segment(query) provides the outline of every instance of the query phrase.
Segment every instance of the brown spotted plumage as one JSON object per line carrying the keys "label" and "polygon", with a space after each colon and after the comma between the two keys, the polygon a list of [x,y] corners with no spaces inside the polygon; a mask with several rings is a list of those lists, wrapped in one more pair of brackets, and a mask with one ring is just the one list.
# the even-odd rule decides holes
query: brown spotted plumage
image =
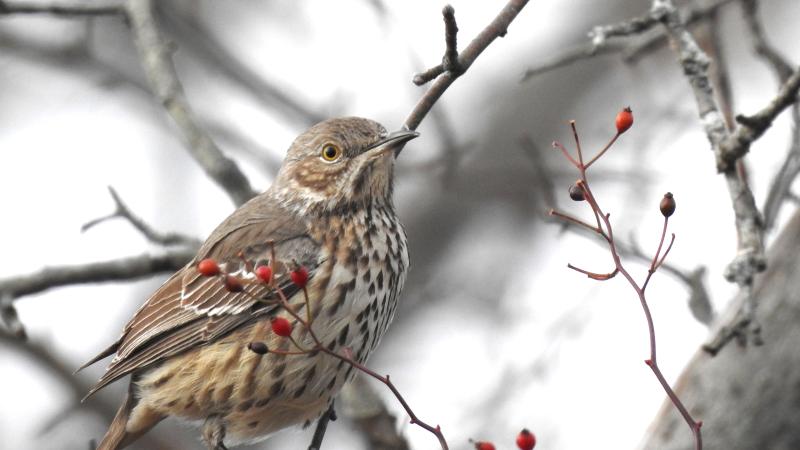
{"label": "brown spotted plumage", "polygon": [[[291,146],[274,185],[238,209],[213,232],[190,263],[164,283],[137,312],[124,329],[120,339],[86,365],[114,354],[108,369],[89,394],[130,373],[130,392],[97,450],[122,449],[161,420],[170,416],[202,423],[202,437],[210,449],[224,449],[226,444],[255,441],[290,425],[307,424],[319,417],[354,371],[351,366],[324,354],[290,356],[250,351],[247,346],[253,341],[264,342],[269,349],[290,350],[289,340],[272,334],[269,320],[277,315],[295,320],[270,300],[277,295],[264,283],[246,282],[255,276],[246,261],[268,261],[274,249],[276,267],[275,280],[294,306],[304,309],[305,297],[288,279],[289,265],[300,264],[309,269],[308,293],[315,334],[331,349],[351,348],[355,358],[363,363],[377,346],[393,316],[408,267],[408,252],[405,233],[395,214],[391,193],[395,151],[418,134],[406,131],[388,134],[382,126],[368,119],[346,118],[323,121],[298,137]],[[217,261],[224,271],[244,280],[244,292],[229,292],[219,278],[200,275],[196,263],[208,257]],[[306,329],[294,325],[293,337],[307,348],[314,345]]]}

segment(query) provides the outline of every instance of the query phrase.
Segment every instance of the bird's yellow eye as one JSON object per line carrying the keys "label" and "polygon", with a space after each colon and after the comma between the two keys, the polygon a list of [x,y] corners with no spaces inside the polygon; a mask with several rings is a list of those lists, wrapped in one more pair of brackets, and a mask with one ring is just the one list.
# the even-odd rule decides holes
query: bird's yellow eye
{"label": "bird's yellow eye", "polygon": [[323,145],[321,153],[321,157],[326,161],[331,162],[335,161],[341,157],[342,153],[341,149],[337,145],[330,143]]}

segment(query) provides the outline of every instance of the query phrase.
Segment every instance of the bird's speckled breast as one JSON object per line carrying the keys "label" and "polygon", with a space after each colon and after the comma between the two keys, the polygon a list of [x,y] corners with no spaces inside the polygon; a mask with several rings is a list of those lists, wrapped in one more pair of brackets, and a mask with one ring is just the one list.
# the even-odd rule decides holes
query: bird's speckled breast
{"label": "bird's speckled breast", "polygon": [[[137,413],[145,420],[148,414],[172,415],[191,420],[200,420],[212,415],[221,416],[226,426],[226,442],[232,443],[258,440],[286,426],[309,423],[322,413],[347,380],[356,373],[350,365],[324,354],[287,356],[274,354],[258,355],[246,349],[248,342],[264,341],[270,349],[298,350],[289,346],[289,340],[275,335],[270,331],[269,318],[265,317],[207,346],[201,347],[169,360],[157,368],[144,373],[137,383],[141,400],[133,412],[129,427],[134,432]],[[307,288],[314,317],[313,329],[325,346],[338,351],[348,346],[358,361],[364,362],[377,346],[393,317],[409,264],[405,232],[390,205],[374,205],[335,213],[316,221],[310,231],[312,238],[321,244],[320,264]],[[303,347],[313,347],[312,338],[296,323],[293,335]],[[300,293],[290,300],[293,305],[303,301]],[[293,320],[284,310],[278,314]]]}

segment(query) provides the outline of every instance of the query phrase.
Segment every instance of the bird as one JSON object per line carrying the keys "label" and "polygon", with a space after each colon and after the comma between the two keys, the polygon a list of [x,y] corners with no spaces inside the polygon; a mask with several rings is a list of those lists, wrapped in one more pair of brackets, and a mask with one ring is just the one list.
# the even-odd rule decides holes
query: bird
{"label": "bird", "polygon": [[[361,365],[376,348],[394,315],[409,266],[407,236],[394,208],[393,193],[395,160],[406,143],[420,134],[404,129],[390,133],[376,121],[357,117],[332,118],[314,125],[294,140],[271,187],[234,211],[208,236],[193,259],[164,282],[133,315],[118,340],[80,368],[84,368],[114,354],[102,377],[90,390],[86,398],[113,382],[130,374],[126,396],[97,450],[119,450],[129,445],[165,418],[171,417],[199,424],[204,444],[214,450],[259,441],[284,428],[310,424],[331,407],[335,395],[357,372],[353,365],[324,353],[290,354],[295,345],[310,349],[313,345],[308,331],[276,299],[280,295],[302,314],[309,314],[314,333],[329,350],[346,351]],[[276,335],[270,324],[281,317],[291,322],[291,339]],[[253,269],[258,264],[274,268],[272,283],[258,283]],[[222,274],[208,277],[198,266],[210,260]],[[291,280],[292,272],[301,270],[309,277],[302,287]],[[252,342],[261,342],[274,352],[250,351]]]}

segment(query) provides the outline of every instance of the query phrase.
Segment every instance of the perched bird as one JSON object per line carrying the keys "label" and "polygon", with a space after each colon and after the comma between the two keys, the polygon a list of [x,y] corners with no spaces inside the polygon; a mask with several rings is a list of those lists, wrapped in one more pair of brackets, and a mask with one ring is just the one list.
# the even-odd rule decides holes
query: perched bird
{"label": "perched bird", "polygon": [[[291,145],[273,186],[236,210],[213,231],[191,262],[168,279],[136,312],[117,341],[83,367],[115,354],[105,373],[88,395],[130,373],[131,377],[127,396],[97,450],[123,449],[163,419],[173,417],[202,423],[202,437],[211,450],[262,439],[271,433],[296,424],[309,424],[327,409],[342,386],[356,374],[353,366],[323,353],[291,355],[250,351],[247,344],[263,341],[269,349],[292,351],[291,340],[274,334],[269,324],[276,316],[286,318],[295,325],[299,322],[275,301],[278,286],[299,312],[313,316],[313,330],[326,347],[339,351],[348,348],[356,361],[364,362],[378,344],[394,314],[409,264],[405,232],[396,215],[392,199],[394,161],[404,143],[419,135],[407,130],[390,133],[375,121],[359,118],[336,118],[319,123],[300,135]],[[240,285],[226,287],[225,276],[203,276],[197,264],[209,258]],[[257,283],[252,266],[259,263],[275,267],[273,284]],[[308,270],[307,298],[287,274],[298,265]],[[294,325],[291,338],[306,348],[313,347],[308,330]]]}

